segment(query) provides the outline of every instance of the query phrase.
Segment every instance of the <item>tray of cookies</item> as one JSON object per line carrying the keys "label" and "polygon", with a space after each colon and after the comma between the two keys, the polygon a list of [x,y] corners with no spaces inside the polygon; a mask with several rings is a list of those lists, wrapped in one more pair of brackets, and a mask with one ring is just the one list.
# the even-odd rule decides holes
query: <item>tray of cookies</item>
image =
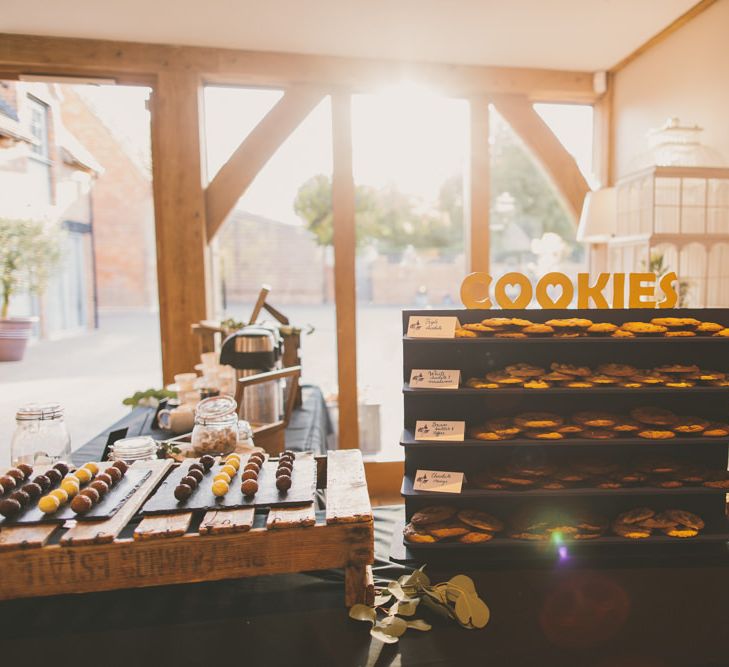
{"label": "tray of cookies", "polygon": [[204,512],[221,509],[299,506],[313,503],[316,486],[316,464],[311,456],[285,451],[274,464],[262,453],[241,456],[234,453],[218,460],[208,454],[197,460],[186,460],[170,473],[151,498],[147,501],[142,510],[142,515],[169,514],[191,512]]}
{"label": "tray of cookies", "polygon": [[22,481],[14,471],[31,469],[27,464],[22,464],[8,471],[9,476],[14,475],[18,483],[15,491],[5,494],[0,501],[0,526],[25,525],[63,522],[67,520],[95,520],[111,518],[139,488],[150,474],[148,470],[130,469],[124,461],[95,463],[90,462],[76,469],[63,462],[56,463],[31,479],[30,474]]}

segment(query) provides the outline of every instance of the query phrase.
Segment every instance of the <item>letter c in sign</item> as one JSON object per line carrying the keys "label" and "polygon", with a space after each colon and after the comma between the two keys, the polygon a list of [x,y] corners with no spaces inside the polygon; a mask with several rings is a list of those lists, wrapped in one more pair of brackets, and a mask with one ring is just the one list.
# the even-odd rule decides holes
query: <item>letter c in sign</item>
{"label": "letter c in sign", "polygon": [[483,272],[473,272],[464,279],[461,286],[460,293],[461,299],[465,307],[469,309],[490,309],[492,305],[489,295],[491,280],[491,276]]}
{"label": "letter c in sign", "polygon": [[[531,301],[533,292],[531,284],[529,280],[525,275],[515,272],[510,272],[503,275],[497,282],[495,288],[495,298],[500,307],[504,309],[523,309],[527,307]],[[512,285],[519,285],[519,294],[512,300],[505,290]]]}

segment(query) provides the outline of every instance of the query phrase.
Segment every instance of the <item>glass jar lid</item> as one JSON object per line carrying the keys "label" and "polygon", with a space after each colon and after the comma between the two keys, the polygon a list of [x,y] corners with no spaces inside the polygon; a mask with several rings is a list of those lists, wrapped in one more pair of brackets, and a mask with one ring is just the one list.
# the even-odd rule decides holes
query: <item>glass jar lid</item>
{"label": "glass jar lid", "polygon": [[151,436],[136,436],[118,440],[109,448],[113,459],[119,459],[132,460],[145,457],[155,456],[158,448],[158,444]]}
{"label": "glass jar lid", "polygon": [[16,413],[16,421],[24,421],[51,420],[61,418],[64,413],[64,409],[59,402],[48,402],[46,403],[33,403],[27,404],[18,409]]}
{"label": "glass jar lid", "polygon": [[237,404],[234,398],[228,395],[221,395],[208,398],[203,400],[198,403],[195,413],[196,422],[200,424],[209,424],[228,420],[231,416],[235,416],[237,408]]}

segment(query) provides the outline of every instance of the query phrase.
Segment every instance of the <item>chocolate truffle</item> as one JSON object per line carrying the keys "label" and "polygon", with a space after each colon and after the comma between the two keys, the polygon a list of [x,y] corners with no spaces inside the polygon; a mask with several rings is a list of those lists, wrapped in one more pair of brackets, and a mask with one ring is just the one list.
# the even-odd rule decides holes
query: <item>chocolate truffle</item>
{"label": "chocolate truffle", "polygon": [[90,484],[88,488],[94,489],[98,492],[100,497],[105,496],[109,491],[109,487],[104,481],[95,480]]}
{"label": "chocolate truffle", "polygon": [[98,502],[100,498],[98,491],[94,488],[88,487],[81,491],[79,495],[87,497],[94,503]]}
{"label": "chocolate truffle", "polygon": [[112,466],[107,469],[104,474],[108,475],[112,481],[112,485],[116,484],[121,480],[122,476],[121,471],[117,468]]}
{"label": "chocolate truffle", "polygon": [[251,461],[258,461],[262,462],[265,461],[265,456],[263,453],[257,452],[253,452],[255,453],[251,454],[248,460]]}
{"label": "chocolate truffle", "polygon": [[277,473],[284,471],[290,476],[292,471],[292,466],[291,466],[287,464],[281,464],[283,465],[279,465],[277,469]]}
{"label": "chocolate truffle", "polygon": [[253,470],[257,472],[259,472],[261,466],[255,462],[248,462],[244,468],[244,471]]}
{"label": "chocolate truffle", "polygon": [[8,475],[0,476],[0,484],[3,488],[6,493],[13,490],[17,487],[17,483],[15,479]]}
{"label": "chocolate truffle", "polygon": [[287,468],[278,468],[276,471],[276,478],[278,478],[282,476],[286,476],[291,477],[291,470]]}
{"label": "chocolate truffle", "polygon": [[29,496],[31,500],[37,500],[42,494],[42,489],[37,483],[33,482],[29,482],[22,487],[22,490]]}
{"label": "chocolate truffle", "polygon": [[198,488],[197,487],[198,483],[196,479],[190,475],[186,475],[186,476],[182,478],[180,483],[188,486],[192,489]]}
{"label": "chocolate truffle", "polygon": [[58,484],[62,478],[61,472],[53,468],[46,471],[45,475],[48,479],[52,485]]}
{"label": "chocolate truffle", "polygon": [[112,465],[117,468],[121,472],[122,476],[126,473],[128,469],[128,465],[125,461],[121,460],[116,460]]}
{"label": "chocolate truffle", "polygon": [[258,471],[251,469],[244,471],[242,477],[243,480],[257,480],[258,476]]}
{"label": "chocolate truffle", "polygon": [[96,476],[96,481],[101,481],[105,483],[110,488],[113,484],[113,480],[111,476],[107,473],[105,472]]}
{"label": "chocolate truffle", "polygon": [[22,508],[21,504],[16,499],[8,498],[0,501],[0,514],[6,517],[11,517],[19,513]]}
{"label": "chocolate truffle", "polygon": [[[42,491],[45,491],[49,489],[51,485],[51,483],[48,477],[42,474],[36,476],[32,481],[41,487]],[[0,480],[1,483],[1,477]]]}
{"label": "chocolate truffle", "polygon": [[78,514],[83,514],[91,510],[93,506],[93,502],[88,496],[79,494],[71,500],[71,509]]}
{"label": "chocolate truffle", "polygon": [[198,484],[203,481],[203,473],[196,469],[192,470],[188,470],[188,474],[187,476],[194,478]]}
{"label": "chocolate truffle", "polygon": [[255,495],[258,490],[258,482],[254,479],[247,479],[242,482],[241,489],[242,493],[247,496],[251,496]]}
{"label": "chocolate truffle", "polygon": [[284,492],[289,490],[291,486],[292,482],[290,477],[286,475],[281,475],[283,476],[278,477],[276,481],[276,486],[278,490]]}
{"label": "chocolate truffle", "polygon": [[21,506],[25,506],[29,504],[30,501],[30,497],[28,493],[22,489],[18,489],[11,494],[8,498],[15,500],[19,502]]}
{"label": "chocolate truffle", "polygon": [[288,456],[295,457],[296,455],[296,453],[292,450],[285,450],[283,453],[284,456]]}
{"label": "chocolate truffle", "polygon": [[55,463],[53,467],[54,468],[60,472],[62,476],[64,476],[68,474],[70,468],[68,464],[65,462],[60,461],[56,463]]}
{"label": "chocolate truffle", "polygon": [[215,461],[214,457],[212,455],[206,454],[199,459],[199,463],[203,466],[204,470],[202,472],[209,470],[213,465]]}
{"label": "chocolate truffle", "polygon": [[179,484],[174,491],[174,495],[177,500],[182,501],[186,500],[192,495],[193,489],[189,486],[185,484]]}
{"label": "chocolate truffle", "polygon": [[21,482],[25,480],[25,475],[20,469],[16,468],[12,468],[7,471],[6,475],[10,476],[17,482]]}
{"label": "chocolate truffle", "polygon": [[22,471],[24,475],[24,479],[28,479],[33,472],[33,467],[26,463],[21,463],[17,465],[17,468]]}
{"label": "chocolate truffle", "polygon": [[191,470],[199,470],[199,471],[204,473],[205,470],[203,466],[198,462],[194,462],[188,467],[188,471]]}

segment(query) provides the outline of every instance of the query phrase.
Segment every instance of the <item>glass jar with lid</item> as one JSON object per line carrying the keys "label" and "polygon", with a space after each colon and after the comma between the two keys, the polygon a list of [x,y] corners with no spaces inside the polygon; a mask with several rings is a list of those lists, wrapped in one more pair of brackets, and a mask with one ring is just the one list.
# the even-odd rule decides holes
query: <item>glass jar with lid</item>
{"label": "glass jar with lid", "polygon": [[136,436],[117,440],[110,448],[108,460],[122,460],[128,463],[132,463],[139,460],[146,461],[156,459],[159,447],[158,443],[154,439],[149,436]]}
{"label": "glass jar with lid", "polygon": [[196,408],[195,417],[195,424],[192,432],[191,441],[192,448],[195,456],[210,454],[215,455],[232,453],[236,448],[238,440],[238,427],[237,404],[233,397],[226,395],[221,395],[208,398],[201,401]]}
{"label": "glass jar with lid", "polygon": [[11,461],[13,466],[20,463],[37,464],[51,463],[68,458],[71,452],[71,442],[64,418],[64,409],[58,402],[28,404],[20,408],[16,414],[16,428],[11,441]]}

